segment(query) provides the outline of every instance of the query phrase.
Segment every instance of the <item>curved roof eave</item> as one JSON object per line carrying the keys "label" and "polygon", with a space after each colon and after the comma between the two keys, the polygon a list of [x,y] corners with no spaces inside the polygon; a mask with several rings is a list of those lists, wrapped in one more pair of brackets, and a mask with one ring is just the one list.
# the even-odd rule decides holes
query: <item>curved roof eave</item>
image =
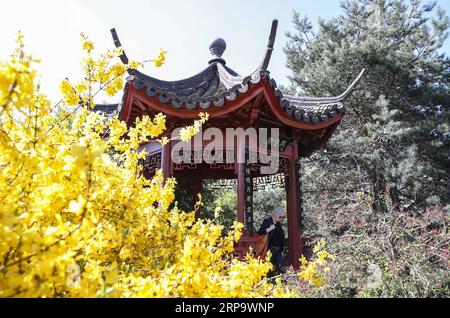
{"label": "curved roof eave", "polygon": [[[242,94],[247,94],[253,85],[260,83],[262,79],[270,85],[265,85],[266,92],[270,86],[271,100],[277,100],[279,107],[285,114],[277,114],[284,123],[289,125],[307,127],[302,129],[316,129],[333,124],[339,121],[345,111],[344,100],[349,97],[353,90],[363,77],[365,71],[364,69],[341,95],[333,97],[285,96],[277,87],[276,81],[270,78],[267,68],[271,57],[275,40],[278,20],[273,20],[267,47],[262,62],[253,73],[247,76],[239,76],[236,72],[229,68],[221,58],[210,61],[210,65],[196,75],[185,79],[174,81],[166,81],[157,79],[136,70],[130,70],[130,78],[128,83],[138,90],[145,90],[146,96],[153,98],[162,106],[167,105],[171,110],[167,109],[168,113],[176,113],[178,109],[181,113],[186,114],[187,109],[197,113],[201,111],[213,111],[225,108],[226,104],[231,103]],[[117,47],[121,46],[114,28],[112,32],[114,41]],[[129,60],[124,52],[120,58],[124,63]]]}

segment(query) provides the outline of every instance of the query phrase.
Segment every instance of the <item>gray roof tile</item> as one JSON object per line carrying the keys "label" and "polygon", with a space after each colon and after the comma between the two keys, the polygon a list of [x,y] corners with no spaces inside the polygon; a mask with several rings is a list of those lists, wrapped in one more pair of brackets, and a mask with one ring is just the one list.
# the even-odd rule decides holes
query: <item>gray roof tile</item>
{"label": "gray roof tile", "polygon": [[96,105],[92,111],[104,113],[107,117],[113,116],[118,114],[118,108],[119,104],[96,104]]}

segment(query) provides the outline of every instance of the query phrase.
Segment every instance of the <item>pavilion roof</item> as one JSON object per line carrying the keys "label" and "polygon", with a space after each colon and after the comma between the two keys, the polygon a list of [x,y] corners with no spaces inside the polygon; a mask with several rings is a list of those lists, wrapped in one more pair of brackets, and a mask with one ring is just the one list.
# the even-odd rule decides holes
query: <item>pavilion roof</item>
{"label": "pavilion roof", "polygon": [[[283,112],[289,117],[296,121],[313,125],[326,122],[345,112],[344,102],[350,95],[363,76],[364,69],[342,95],[333,97],[317,97],[284,95],[277,87],[277,83],[269,74],[267,70],[270,60],[276,34],[277,20],[273,20],[272,26],[266,51],[260,65],[250,74],[242,76],[227,66],[222,56],[226,47],[225,40],[218,38],[209,45],[213,57],[209,62],[209,66],[194,76],[185,79],[173,81],[167,81],[161,80],[135,70],[130,70],[130,80],[136,89],[145,89],[145,94],[149,97],[156,98],[159,103],[173,109],[202,110],[212,110],[224,107],[224,105],[234,100],[240,95],[246,93],[251,85],[259,83],[263,77],[269,81],[272,92],[277,99]],[[117,47],[121,46],[120,42],[114,29],[112,31],[114,41]],[[125,53],[120,57],[125,64],[129,61]]]}

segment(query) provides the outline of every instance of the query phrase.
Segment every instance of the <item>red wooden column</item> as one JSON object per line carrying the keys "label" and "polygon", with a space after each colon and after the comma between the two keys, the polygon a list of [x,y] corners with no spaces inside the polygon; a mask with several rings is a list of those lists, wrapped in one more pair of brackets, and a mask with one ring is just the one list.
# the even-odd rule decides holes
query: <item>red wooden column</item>
{"label": "red wooden column", "polygon": [[299,259],[303,251],[303,245],[301,239],[300,226],[298,212],[298,195],[297,191],[298,173],[296,164],[298,157],[297,145],[295,143],[292,147],[292,154],[289,163],[288,173],[286,177],[287,216],[288,228],[288,239],[289,257],[294,268],[298,269],[300,265]]}
{"label": "red wooden column", "polygon": [[236,157],[236,164],[235,164],[237,171],[236,170],[237,176],[237,203],[238,210],[237,219],[240,223],[244,224],[245,210],[245,188],[244,171],[245,149],[245,138],[238,138],[237,152]]}
{"label": "red wooden column", "polygon": [[171,150],[171,144],[170,140],[167,144],[162,147],[161,154],[161,167],[164,179],[165,179],[169,178],[172,174],[172,169]]}

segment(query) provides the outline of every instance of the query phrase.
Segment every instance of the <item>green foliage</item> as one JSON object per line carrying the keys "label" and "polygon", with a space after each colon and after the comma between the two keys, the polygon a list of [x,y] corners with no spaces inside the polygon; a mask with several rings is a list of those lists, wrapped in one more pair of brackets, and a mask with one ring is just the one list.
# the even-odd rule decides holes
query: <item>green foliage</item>
{"label": "green foliage", "polygon": [[220,224],[224,226],[224,231],[225,233],[232,228],[233,224],[237,217],[237,195],[236,188],[228,188],[210,189],[206,188],[202,193],[203,202],[204,202],[201,212],[200,217],[210,219],[215,219]]}
{"label": "green foliage", "polygon": [[[349,171],[358,166],[367,174],[376,198],[373,206],[379,210],[387,207],[382,202],[386,194],[386,188],[390,188],[389,199],[397,206],[404,198],[423,203],[431,194],[438,194],[444,204],[450,201],[450,195],[446,189],[449,182],[450,133],[449,88],[450,60],[438,51],[446,38],[449,20],[441,9],[435,10],[434,5],[421,6],[421,1],[412,1],[409,6],[403,1],[378,1],[361,0],[341,2],[344,14],[329,21],[320,21],[319,32],[315,35],[308,20],[300,17],[297,12],[294,16],[295,35],[288,33],[289,41],[285,49],[288,59],[288,66],[292,71],[292,85],[302,93],[314,95],[339,95],[360,70],[366,68],[368,72],[363,82],[348,103],[349,111],[327,153],[329,161],[339,157]],[[436,10],[434,18],[429,16]]]}
{"label": "green foliage", "polygon": [[[215,220],[219,223],[224,226],[224,232],[228,231],[232,227],[237,215],[237,195],[236,188],[225,188],[213,189],[205,187],[202,192],[202,198],[203,206],[201,207],[200,216],[205,219]],[[254,218],[254,227],[257,230],[264,219],[271,215],[272,210],[276,207],[280,206],[286,209],[286,204],[285,189],[267,189],[267,190],[255,192],[253,196]],[[185,206],[189,196],[185,194],[176,196],[181,200],[179,204]],[[177,190],[180,194],[183,190]],[[281,224],[285,226],[287,224]]]}
{"label": "green foliage", "polygon": [[[450,22],[444,11],[436,7],[434,3],[428,4],[418,0],[405,1],[385,0],[353,0],[342,2],[342,14],[332,19],[319,21],[319,28],[315,31],[307,18],[295,12],[293,21],[294,31],[287,34],[289,41],[285,48],[288,66],[292,71],[290,91],[308,95],[340,95],[362,68],[367,70],[366,76],[347,102],[347,113],[329,144],[309,158],[303,160],[302,171],[305,188],[305,228],[316,235],[325,236],[333,248],[332,253],[337,255],[339,284],[342,294],[346,296],[365,295],[360,287],[367,274],[366,269],[371,258],[381,264],[386,263],[390,272],[398,260],[414,259],[416,251],[410,248],[396,258],[384,259],[389,250],[376,241],[380,223],[392,225],[395,220],[388,215],[402,216],[412,214],[427,219],[430,205],[445,206],[450,204],[450,58],[439,51],[448,35]],[[421,289],[418,278],[396,273],[392,275],[389,296],[408,295],[408,287],[417,283],[416,288],[409,287],[410,295],[437,295],[442,282],[442,264],[423,262],[417,265],[420,270],[435,271],[435,276],[428,278],[430,286]],[[365,225],[358,227],[349,220],[365,215]],[[445,221],[441,220],[440,232],[449,243]],[[422,239],[428,232],[413,233]],[[404,227],[395,227],[399,236]],[[381,222],[380,214],[388,214]],[[430,238],[429,245],[437,243]]]}

